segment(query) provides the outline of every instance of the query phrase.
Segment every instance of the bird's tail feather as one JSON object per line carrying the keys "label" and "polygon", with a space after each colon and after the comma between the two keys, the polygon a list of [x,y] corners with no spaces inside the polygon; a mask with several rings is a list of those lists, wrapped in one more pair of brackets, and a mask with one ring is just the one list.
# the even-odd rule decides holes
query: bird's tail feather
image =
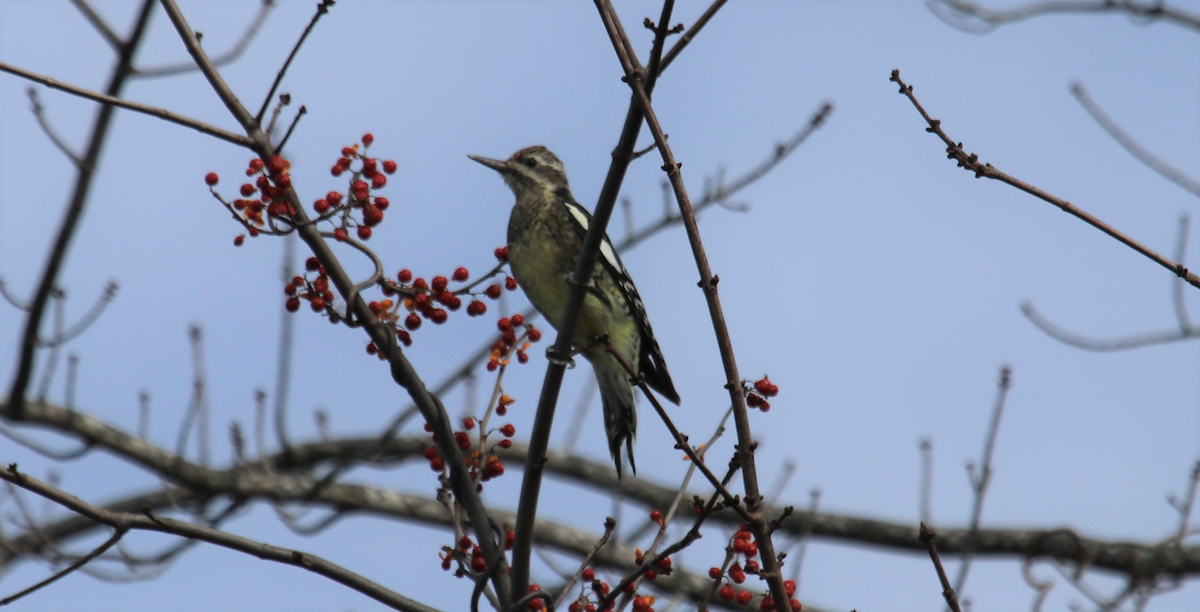
{"label": "bird's tail feather", "polygon": [[632,444],[636,433],[636,414],[634,390],[624,369],[610,355],[604,360],[593,364],[601,395],[606,433],[610,450],[619,478],[622,470],[621,452],[622,442],[626,448],[631,469],[636,474]]}

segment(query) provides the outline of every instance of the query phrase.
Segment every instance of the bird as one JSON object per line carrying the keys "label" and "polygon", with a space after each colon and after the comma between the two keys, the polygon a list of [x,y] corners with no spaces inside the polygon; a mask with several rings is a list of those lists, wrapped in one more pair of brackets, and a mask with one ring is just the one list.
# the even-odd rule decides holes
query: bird
{"label": "bird", "polygon": [[[472,155],[467,157],[499,173],[516,197],[507,228],[508,255],[511,273],[534,307],[558,330],[568,301],[572,275],[593,217],[572,195],[563,163],[547,148],[539,145],[522,149],[504,161]],[[632,448],[637,426],[634,388],[628,372],[612,354],[594,340],[604,334],[624,361],[640,373],[647,385],[678,406],[680,401],[636,286],[607,235],[603,237],[572,342],[592,366],[600,389],[608,445],[620,479],[622,470],[621,445],[625,446],[631,470],[637,474]]]}

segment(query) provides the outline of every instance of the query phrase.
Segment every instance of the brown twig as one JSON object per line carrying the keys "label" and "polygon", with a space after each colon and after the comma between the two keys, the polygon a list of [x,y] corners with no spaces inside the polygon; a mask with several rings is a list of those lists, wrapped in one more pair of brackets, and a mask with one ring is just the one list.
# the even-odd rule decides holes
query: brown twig
{"label": "brown twig", "polygon": [[260,124],[273,97],[292,62],[306,39],[322,16],[326,14],[334,4],[334,0],[322,0],[312,18],[292,49],[276,76],[264,99],[259,111],[255,116],[256,121]]}
{"label": "brown twig", "polygon": [[[237,41],[225,52],[212,57],[213,64],[219,67],[234,62],[245,52],[264,24],[271,11],[275,6],[275,0],[260,0],[259,10],[251,20]],[[174,75],[196,71],[198,67],[192,62],[182,62],[175,64],[146,68],[135,68],[135,76],[139,78],[154,78]]]}
{"label": "brown twig", "polygon": [[32,86],[27,88],[26,92],[31,104],[31,110],[34,115],[36,120],[43,131],[51,141],[72,163],[76,168],[80,167],[82,161],[78,153],[72,150],[71,148],[52,127],[45,115],[45,109],[41,103],[36,89]]}
{"label": "brown twig", "polygon": [[747,521],[761,552],[763,565],[760,576],[767,581],[777,610],[783,612],[790,611],[790,598],[787,594],[778,570],[778,562],[762,511],[762,503],[753,451],[754,446],[740,378],[730,338],[717,291],[717,278],[712,274],[680,169],[657,118],[641,79],[644,70],[637,62],[636,57],[626,52],[627,38],[619,27],[615,11],[607,0],[595,0],[624,71],[625,77],[653,135],[664,163],[663,168],[671,182],[701,279],[700,286],[704,292],[726,376],[726,384],[734,410],[745,496],[746,511],[751,519]]}
{"label": "brown twig", "polygon": [[921,522],[919,540],[924,543],[930,557],[935,567],[939,580],[943,589],[943,595],[950,609],[954,612],[962,612],[954,590],[950,584],[942,564],[934,542],[936,532]]}
{"label": "brown twig", "polygon": [[1057,197],[1000,171],[989,164],[981,163],[976,154],[967,154],[961,144],[950,139],[942,129],[940,120],[932,118],[925,110],[912,93],[913,88],[902,81],[899,75],[899,70],[893,70],[890,80],[899,84],[899,93],[906,96],[921,115],[928,125],[927,131],[936,135],[945,143],[948,158],[957,161],[959,166],[973,173],[978,178],[984,177],[1000,181],[1045,201],[1078,218],[1129,247],[1180,277],[1193,286],[1200,288],[1200,277],[1190,271],[1180,263],[1176,263],[1140,243],[1113,227],[1067,201]]}
{"label": "brown twig", "polygon": [[146,508],[142,514],[109,512],[17,471],[13,464],[7,470],[0,470],[0,478],[52,501],[93,521],[111,526],[119,531],[144,530],[170,534],[206,542],[283,564],[295,566],[323,576],[350,588],[394,609],[409,612],[438,612],[432,608],[403,596],[344,568],[311,554],[280,548],[214,529],[168,518],[159,517]]}
{"label": "brown twig", "polygon": [[1090,96],[1081,83],[1076,82],[1071,85],[1070,90],[1072,94],[1094,120],[1115,140],[1128,152],[1148,167],[1170,181],[1194,195],[1200,198],[1200,182],[1160,159],[1142,146],[1130,136],[1108,116]]}
{"label": "brown twig", "polygon": [[[8,393],[9,404],[6,416],[19,421],[23,416],[26,391],[33,373],[36,349],[45,308],[57,283],[59,273],[65,261],[68,249],[86,205],[95,169],[102,153],[115,110],[113,105],[106,104],[98,109],[87,149],[78,167],[74,189],[38,282],[25,323],[17,361],[17,369]],[[133,58],[143,39],[154,0],[144,0],[129,37],[120,47],[118,62],[110,77],[106,95],[100,96],[106,100],[116,100],[129,77]],[[0,70],[35,80],[52,87],[66,87],[68,91],[75,88],[64,86],[55,81],[0,63]]]}
{"label": "brown twig", "polygon": [[[602,241],[635,147],[643,116],[638,106],[631,101],[618,143],[612,154],[612,160],[577,261],[571,276],[571,290],[561,319],[556,326],[558,333],[552,352],[557,355],[569,355],[575,330]],[[518,594],[528,588],[531,556],[531,540],[541,488],[543,465],[566,365],[565,360],[551,359],[546,372],[530,436],[529,449],[530,454],[523,477],[513,550],[513,587]],[[664,0],[662,15],[656,28],[651,61],[658,65],[675,0]],[[651,77],[646,84],[652,91],[655,80]]]}
{"label": "brown twig", "polygon": [[[400,347],[393,330],[372,313],[366,302],[358,294],[356,286],[318,229],[310,223],[305,209],[294,189],[288,189],[285,198],[295,211],[296,230],[323,266],[332,283],[346,300],[346,314],[359,322],[390,365],[393,380],[406,390],[432,429],[439,447],[445,455],[455,496],[466,511],[485,557],[493,559],[499,545],[488,529],[490,519],[473,481],[464,466],[464,458],[453,437],[453,426],[440,400],[430,393]],[[254,151],[263,159],[270,159],[275,153],[268,135],[263,132],[258,119],[245,108],[212,64],[174,0],[160,0],[185,47],[218,97],[246,132],[253,144]],[[494,583],[498,598],[505,606],[512,601],[509,574],[505,571],[496,571]]]}
{"label": "brown twig", "polygon": [[111,537],[99,546],[55,574],[13,595],[0,599],[0,606],[6,606],[21,598],[55,582],[69,574],[81,568],[93,559],[99,556],[118,543],[129,530],[122,528],[117,528]]}
{"label": "brown twig", "polygon": [[561,605],[574,585],[578,582],[583,572],[590,564],[600,550],[606,545],[610,538],[616,527],[616,521],[611,517],[607,517],[605,524],[605,529],[603,534],[589,554],[585,556],[576,572],[563,586],[560,591],[558,596],[554,598],[553,605],[550,606],[550,610],[557,610]]}
{"label": "brown twig", "polygon": [[[967,467],[973,495],[973,505],[968,525],[968,540],[973,547],[978,544],[978,532],[985,498],[992,476],[992,459],[1001,418],[1008,393],[1011,387],[1011,368],[1004,365],[1001,369],[991,417],[985,438],[979,469],[977,473],[971,463]],[[954,587],[954,592],[962,592],[969,569],[974,556],[973,551],[969,549],[963,553]]]}
{"label": "brown twig", "polygon": [[973,33],[987,33],[1001,25],[1053,13],[1092,13],[1123,12],[1133,17],[1151,20],[1162,19],[1195,30],[1200,30],[1200,17],[1168,6],[1165,1],[1137,2],[1130,0],[1054,0],[1032,3],[1003,10],[991,10],[977,3],[963,0],[926,0],[931,9],[936,6],[945,6],[955,17],[975,19],[981,25],[973,29],[967,26],[965,21],[954,22],[934,9],[935,14],[954,27]]}

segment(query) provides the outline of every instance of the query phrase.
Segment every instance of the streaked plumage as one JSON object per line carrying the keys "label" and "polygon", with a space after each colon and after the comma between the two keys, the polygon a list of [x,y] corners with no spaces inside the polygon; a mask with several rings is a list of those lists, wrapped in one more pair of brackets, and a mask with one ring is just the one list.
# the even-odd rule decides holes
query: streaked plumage
{"label": "streaked plumage", "polygon": [[[499,172],[516,196],[508,227],[509,260],[512,273],[532,303],[553,326],[558,327],[569,296],[568,277],[573,271],[592,217],[572,196],[562,162],[543,146],[522,149],[506,161],[470,156],[476,161]],[[636,473],[632,445],[636,430],[635,392],[624,369],[603,346],[593,345],[592,339],[605,333],[624,360],[643,374],[648,385],[675,404],[680,402],[636,288],[607,236],[604,237],[573,341],[592,365],[600,388],[609,447],[620,476],[622,442],[626,447],[631,467]]]}

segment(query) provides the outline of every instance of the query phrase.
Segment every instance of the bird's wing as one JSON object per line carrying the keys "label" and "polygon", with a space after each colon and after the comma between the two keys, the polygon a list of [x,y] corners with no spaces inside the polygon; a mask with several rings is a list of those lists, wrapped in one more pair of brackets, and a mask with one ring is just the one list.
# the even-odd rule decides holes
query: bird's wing
{"label": "bird's wing", "polygon": [[[644,304],[628,271],[622,263],[616,250],[606,234],[603,238],[600,246],[598,259],[610,274],[633,310],[642,339],[638,368],[645,377],[646,383],[674,403],[679,405],[680,399],[667,370],[664,358],[654,336]],[[574,200],[568,192],[558,194],[568,211],[581,238],[587,235],[591,220],[591,214]]]}

